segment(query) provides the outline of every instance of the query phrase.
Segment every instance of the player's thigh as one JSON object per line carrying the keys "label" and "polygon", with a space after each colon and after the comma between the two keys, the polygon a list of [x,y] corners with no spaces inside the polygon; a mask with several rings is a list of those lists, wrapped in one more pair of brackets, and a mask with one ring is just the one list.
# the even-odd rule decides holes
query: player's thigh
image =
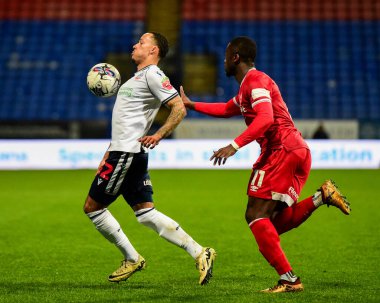
{"label": "player's thigh", "polygon": [[[255,164],[250,179],[247,192],[248,196],[277,201],[284,202],[290,206],[298,199],[299,192],[303,185],[303,180],[306,180],[308,173],[306,167],[302,170],[299,168],[303,166],[301,157],[302,157],[303,152],[287,151],[283,148],[270,151],[265,157],[261,157]],[[301,149],[306,151],[308,149]]]}
{"label": "player's thigh", "polygon": [[107,206],[117,199],[118,195],[119,197],[121,187],[130,165],[133,159],[133,154],[124,152],[111,151],[108,158],[98,174],[95,177],[90,187],[89,196],[98,203],[102,204]]}
{"label": "player's thigh", "polygon": [[137,205],[142,203],[149,202],[153,202],[153,189],[152,184],[148,170],[148,153],[139,153],[134,155],[132,163],[122,186],[121,193],[129,205],[133,208]]}
{"label": "player's thigh", "polygon": [[295,155],[295,157],[299,159],[297,168],[296,168],[294,180],[294,186],[297,192],[300,193],[306,182],[309,176],[311,168],[312,159],[310,150],[305,148],[301,148],[294,151]]}

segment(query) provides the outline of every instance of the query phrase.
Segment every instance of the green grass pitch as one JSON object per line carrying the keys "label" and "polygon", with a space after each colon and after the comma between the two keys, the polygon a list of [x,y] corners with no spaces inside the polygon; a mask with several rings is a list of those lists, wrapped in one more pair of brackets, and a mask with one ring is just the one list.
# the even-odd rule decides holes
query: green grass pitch
{"label": "green grass pitch", "polygon": [[139,224],[126,203],[120,197],[110,209],[136,248],[147,260],[147,268],[121,284],[112,284],[107,281],[107,276],[118,267],[122,258],[118,250],[106,241],[95,229],[82,211],[83,202],[95,171],[80,170],[76,171],[0,171],[1,196],[0,241],[0,302],[240,302],[379,302],[380,222],[379,199],[380,187],[380,170],[314,170],[301,194],[301,199],[311,195],[324,179],[333,178],[352,203],[352,214],[346,217],[337,208],[322,206],[301,226],[281,236],[282,245],[295,271],[302,279],[306,290],[302,293],[269,295],[258,293],[258,290],[273,286],[278,278],[275,272],[266,262],[259,252],[253,237],[244,220],[246,200],[245,190],[250,170],[152,170],[151,175],[155,192],[154,197],[157,209],[176,220],[200,244],[214,247],[219,252],[214,268],[214,277],[209,285],[202,287],[197,284],[198,276],[193,260],[187,253],[158,237],[154,232]]}

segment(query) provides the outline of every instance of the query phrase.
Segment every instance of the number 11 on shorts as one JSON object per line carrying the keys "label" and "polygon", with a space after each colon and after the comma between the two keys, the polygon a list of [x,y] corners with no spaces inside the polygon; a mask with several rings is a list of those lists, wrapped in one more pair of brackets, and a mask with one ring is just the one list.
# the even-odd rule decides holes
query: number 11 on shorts
{"label": "number 11 on shorts", "polygon": [[252,191],[257,191],[257,189],[261,187],[264,178],[265,172],[266,171],[260,170],[255,170],[254,173],[254,175],[251,182],[250,187]]}

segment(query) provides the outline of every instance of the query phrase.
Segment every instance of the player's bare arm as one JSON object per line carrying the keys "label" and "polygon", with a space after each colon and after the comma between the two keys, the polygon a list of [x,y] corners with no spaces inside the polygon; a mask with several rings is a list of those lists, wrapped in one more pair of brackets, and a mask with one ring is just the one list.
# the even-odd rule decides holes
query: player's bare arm
{"label": "player's bare arm", "polygon": [[101,170],[109,156],[109,152],[107,151],[106,151],[98,167],[96,174],[100,174]]}
{"label": "player's bare arm", "polygon": [[186,110],[181,98],[178,96],[168,102],[167,105],[170,109],[170,113],[167,119],[164,124],[154,135],[142,137],[139,141],[145,147],[152,149],[157,145],[158,145],[160,140],[170,135],[183,119],[186,115]]}
{"label": "player's bare arm", "polygon": [[237,151],[237,149],[230,144],[214,152],[210,159],[210,161],[214,160],[213,166],[214,165],[224,165],[229,157],[233,156]]}
{"label": "player's bare arm", "polygon": [[195,102],[191,101],[187,96],[184,91],[183,87],[181,85],[180,87],[180,93],[182,101],[186,108],[193,110],[195,109]]}

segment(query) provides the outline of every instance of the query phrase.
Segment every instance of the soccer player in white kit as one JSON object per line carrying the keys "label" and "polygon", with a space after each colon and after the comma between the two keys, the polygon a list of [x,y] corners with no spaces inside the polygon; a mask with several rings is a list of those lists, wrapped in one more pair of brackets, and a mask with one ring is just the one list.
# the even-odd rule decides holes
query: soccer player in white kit
{"label": "soccer player in white kit", "polygon": [[[100,233],[120,250],[124,257],[121,266],[109,276],[108,280],[112,282],[118,282],[126,280],[137,271],[144,269],[146,260],[138,253],[122,230],[120,225],[107,208],[121,194],[133,210],[137,218],[138,222],[154,230],[163,238],[187,251],[193,258],[200,273],[199,284],[206,285],[212,276],[213,263],[216,256],[215,250],[210,247],[203,247],[195,241],[173,220],[155,209],[152,197],[153,192],[148,170],[148,148],[154,148],[161,140],[169,135],[183,119],[186,114],[186,110],[178,93],[169,80],[157,65],[160,60],[165,57],[168,51],[168,43],[165,37],[158,33],[152,32],[143,34],[139,41],[133,46],[132,59],[137,64],[137,73],[119,88],[112,116],[112,137],[110,145],[101,162],[84,205],[84,211]],[[170,113],[165,123],[152,135],[146,136],[159,109],[163,103],[170,108]]]}

